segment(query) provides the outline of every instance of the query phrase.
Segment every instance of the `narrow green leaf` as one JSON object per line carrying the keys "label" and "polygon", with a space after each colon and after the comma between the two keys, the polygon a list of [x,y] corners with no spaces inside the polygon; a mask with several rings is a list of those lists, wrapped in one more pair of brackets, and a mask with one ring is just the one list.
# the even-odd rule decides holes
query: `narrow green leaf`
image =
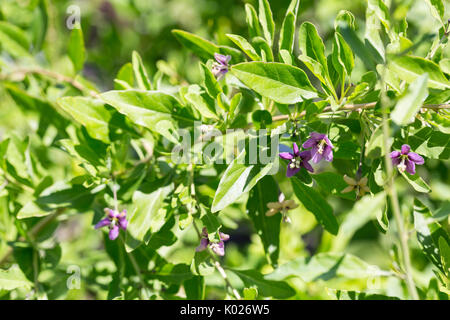
{"label": "narrow green leaf", "polygon": [[248,28],[250,38],[258,37],[263,35],[261,31],[261,27],[260,26],[259,21],[256,10],[255,9],[251,4],[247,3],[245,5],[246,16],[246,20]]}
{"label": "narrow green leaf", "polygon": [[203,117],[208,118],[218,119],[215,108],[215,104],[214,99],[207,95],[207,94],[200,86],[196,85],[192,85],[188,87],[188,91],[185,95],[185,99],[191,103],[194,107]]}
{"label": "narrow green leaf", "polygon": [[209,95],[213,98],[217,97],[221,92],[222,94],[222,89],[220,85],[214,76],[211,71],[205,64],[201,63],[200,64],[201,68],[203,72],[204,78],[204,85]]}
{"label": "narrow green leaf", "polygon": [[427,72],[429,77],[428,83],[428,87],[439,89],[446,89],[450,88],[450,82],[446,78],[442,72],[437,64],[429,60],[425,59],[421,57],[411,56],[396,56],[392,58],[388,68],[396,73],[399,78],[409,83],[414,82],[417,78]]}
{"label": "narrow green leaf", "polygon": [[431,192],[431,189],[427,183],[419,176],[417,172],[413,175],[408,174],[410,173],[401,172],[402,175],[411,186],[417,191],[423,193],[427,193]]}
{"label": "narrow green leaf", "polygon": [[251,44],[244,38],[238,35],[230,34],[226,34],[227,37],[231,40],[249,57],[254,61],[260,61],[261,59]]}
{"label": "narrow green leaf", "polygon": [[273,18],[272,12],[270,8],[270,5],[268,0],[259,0],[259,20],[263,30],[265,38],[269,42],[270,46],[272,46],[274,37],[275,29],[275,24]]}
{"label": "narrow green leaf", "polygon": [[297,197],[302,203],[306,209],[313,213],[319,223],[329,232],[334,235],[337,235],[339,227],[338,223],[335,216],[333,214],[333,210],[327,202],[317,191],[312,188],[305,185],[296,178],[294,176],[291,180],[294,192]]}
{"label": "narrow green leaf", "polygon": [[204,39],[198,36],[188,32],[180,30],[172,30],[172,32],[180,43],[188,49],[197,55],[202,59],[206,60],[214,58],[214,53],[219,53],[220,50],[219,47],[211,42]]}
{"label": "narrow green leaf", "polygon": [[135,249],[144,242],[148,242],[150,240],[151,234],[159,231],[164,224],[166,213],[163,207],[164,201],[173,189],[173,184],[158,189],[150,194],[146,194],[139,191],[136,191],[133,196],[132,207],[130,211],[130,217],[127,229],[126,242],[126,250],[129,252]]}
{"label": "narrow green leaf", "polygon": [[240,80],[251,89],[264,96],[282,104],[292,104],[308,99],[317,97],[317,92],[311,84],[304,71],[296,67],[278,63],[252,62],[234,65],[230,71]]}
{"label": "narrow green leaf", "polygon": [[445,25],[444,20],[445,8],[442,0],[425,0],[425,1],[428,5],[430,9],[432,16],[438,20],[442,25]]}
{"label": "narrow green leaf", "polygon": [[234,160],[230,164],[224,173],[220,181],[214,197],[211,211],[216,212],[221,210],[234,202],[245,193],[249,191],[255,186],[257,182],[270,172],[274,165],[274,162],[271,162],[263,166],[264,165],[251,164],[245,163],[246,151],[243,149],[239,156]]}
{"label": "narrow green leaf", "polygon": [[[100,95],[101,99],[129,118],[135,123],[147,128],[152,131],[162,135],[174,143],[178,143],[176,130],[177,126],[173,119],[174,118],[181,120],[185,118],[178,114],[181,108],[180,103],[172,96],[162,92],[158,91],[124,90],[107,91]],[[190,119],[184,119],[188,121]]]}
{"label": "narrow green leaf", "polygon": [[85,97],[64,97],[57,100],[58,105],[75,120],[85,127],[89,134],[94,138],[102,141],[106,143],[110,143],[109,134],[109,122],[111,118],[110,112],[106,109],[103,101]]}
{"label": "narrow green leaf", "polygon": [[257,233],[262,241],[268,262],[273,266],[277,266],[280,247],[280,230],[281,214],[277,214],[273,216],[269,217],[264,214],[269,210],[267,204],[270,202],[277,202],[279,192],[276,181],[270,176],[266,176],[262,178],[250,192],[249,198],[247,204],[247,211]]}
{"label": "narrow green leaf", "polygon": [[391,115],[391,119],[396,123],[401,126],[414,122],[416,114],[419,111],[428,95],[427,85],[428,79],[428,74],[426,73],[415,79],[409,86],[405,95],[399,99]]}
{"label": "narrow green leaf", "polygon": [[0,290],[5,290],[10,291],[18,288],[31,289],[32,284],[25,276],[17,266],[13,266],[6,270],[0,270]]}
{"label": "narrow green leaf", "polygon": [[138,88],[142,90],[152,90],[152,85],[144,65],[140,56],[136,51],[133,51],[132,56],[132,64],[135,78],[138,85]]}
{"label": "narrow green leaf", "polygon": [[446,231],[442,228],[440,224],[433,219],[430,211],[420,200],[416,199],[414,201],[414,226],[417,233],[417,238],[421,246],[422,250],[427,257],[439,270],[445,274],[447,274],[449,269],[445,270],[442,261],[439,243],[441,236],[448,244],[449,237]]}
{"label": "narrow green leaf", "polygon": [[72,30],[70,35],[68,47],[68,54],[74,66],[75,71],[78,72],[82,70],[86,57],[86,53],[84,43],[83,33],[80,25]]}

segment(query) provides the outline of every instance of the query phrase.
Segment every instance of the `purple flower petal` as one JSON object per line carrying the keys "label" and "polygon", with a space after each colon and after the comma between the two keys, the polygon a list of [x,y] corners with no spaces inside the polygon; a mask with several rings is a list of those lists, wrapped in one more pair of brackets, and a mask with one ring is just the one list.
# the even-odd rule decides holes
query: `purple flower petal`
{"label": "purple flower petal", "polygon": [[316,164],[320,162],[323,157],[323,155],[318,152],[318,148],[315,146],[311,149],[312,161]]}
{"label": "purple flower petal", "polygon": [[210,246],[214,253],[215,253],[220,256],[224,256],[225,253],[224,248],[224,242],[222,241],[218,242],[220,243],[216,243],[210,244]]}
{"label": "purple flower petal", "polygon": [[304,142],[303,144],[303,148],[310,148],[317,144],[317,141],[315,139],[311,138]]}
{"label": "purple flower petal", "polygon": [[123,218],[119,218],[119,224],[120,228],[124,230],[124,232],[127,228],[128,224],[128,222],[125,217],[121,217]]}
{"label": "purple flower petal", "polygon": [[113,228],[110,229],[109,234],[109,238],[110,240],[114,240],[118,237],[119,233],[119,227],[118,225],[114,225]]}
{"label": "purple flower petal", "polygon": [[403,144],[401,148],[401,152],[403,155],[407,155],[408,154],[410,150],[410,146],[406,144]]}
{"label": "purple flower petal", "polygon": [[409,152],[408,156],[409,160],[413,161],[416,164],[420,165],[424,164],[424,160],[423,157],[422,157],[416,153],[412,152]]}
{"label": "purple flower petal", "polygon": [[407,159],[405,162],[406,164],[406,171],[412,175],[416,174],[415,173],[415,164],[414,162]]}
{"label": "purple flower petal", "polygon": [[108,218],[105,218],[101,220],[95,225],[95,227],[93,228],[97,229],[107,226],[109,226],[111,222],[112,221]]}
{"label": "purple flower petal", "polygon": [[219,233],[220,239],[224,241],[225,241],[229,240],[230,236],[227,234],[220,232]]}
{"label": "purple flower petal", "polygon": [[206,249],[209,243],[209,240],[205,238],[202,238],[200,244],[196,249],[197,252],[202,251]]}
{"label": "purple flower petal", "polygon": [[299,153],[299,155],[302,160],[302,162],[304,161],[308,161],[310,160],[312,156],[311,155],[311,151],[309,150],[305,150],[307,151],[303,151]]}
{"label": "purple flower petal", "polygon": [[296,155],[297,157],[299,153],[299,149],[298,146],[294,141],[293,145],[293,149],[295,157]]}
{"label": "purple flower petal", "polygon": [[287,170],[286,175],[288,178],[293,176],[301,169],[299,168],[294,168],[292,169],[288,166]]}
{"label": "purple flower petal", "polygon": [[334,148],[333,144],[331,142],[327,136],[325,134],[323,139],[327,142],[326,143],[329,147]]}
{"label": "purple flower petal", "polygon": [[395,157],[393,158],[392,159],[392,163],[394,166],[398,166],[396,165],[400,164],[401,160],[400,157]]}
{"label": "purple flower petal", "polygon": [[303,161],[301,165],[307,170],[312,173],[314,172],[314,170],[312,166],[311,166],[309,162],[305,161]]}
{"label": "purple flower petal", "polygon": [[324,134],[319,133],[315,132],[312,132],[310,135],[310,137],[317,141],[319,141],[323,139],[323,138],[327,136]]}
{"label": "purple flower petal", "polygon": [[232,56],[226,55],[224,55],[216,53],[214,55],[216,61],[223,65],[227,66],[229,61],[230,61],[231,57]]}
{"label": "purple flower petal", "polygon": [[279,153],[280,158],[287,160],[290,160],[294,158],[294,155],[288,152],[281,152],[283,153]]}
{"label": "purple flower petal", "polygon": [[390,154],[390,156],[392,159],[397,158],[401,155],[400,151],[392,151]]}
{"label": "purple flower petal", "polygon": [[326,161],[332,162],[333,158],[333,156],[332,147],[327,145],[324,149],[323,156],[324,157]]}

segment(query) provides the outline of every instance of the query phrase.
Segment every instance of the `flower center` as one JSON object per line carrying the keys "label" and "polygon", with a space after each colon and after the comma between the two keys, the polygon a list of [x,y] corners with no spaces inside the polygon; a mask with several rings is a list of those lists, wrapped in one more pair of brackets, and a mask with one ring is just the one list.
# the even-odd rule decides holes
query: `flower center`
{"label": "flower center", "polygon": [[299,157],[294,157],[296,158],[292,159],[290,164],[289,165],[291,169],[298,168],[302,167],[301,166],[301,161],[303,160]]}
{"label": "flower center", "polygon": [[325,139],[322,139],[318,144],[318,153],[321,154],[323,153],[325,145],[326,145],[326,143]]}
{"label": "flower center", "polygon": [[397,168],[400,170],[398,171],[404,172],[406,169],[405,160],[404,156],[402,156],[402,160],[397,166]]}

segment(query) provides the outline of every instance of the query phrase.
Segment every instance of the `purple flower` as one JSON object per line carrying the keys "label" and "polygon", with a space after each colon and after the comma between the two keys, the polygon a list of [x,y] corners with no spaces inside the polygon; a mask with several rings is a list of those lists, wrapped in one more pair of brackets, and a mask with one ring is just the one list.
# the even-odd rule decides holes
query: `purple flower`
{"label": "purple flower", "polygon": [[205,226],[202,230],[202,238],[200,242],[200,244],[196,249],[197,252],[205,250],[208,246],[212,249],[213,252],[220,256],[224,256],[225,253],[224,248],[224,241],[225,241],[229,240],[230,236],[224,233],[220,232],[219,233],[220,242],[212,242],[209,240],[209,236],[206,228]]}
{"label": "purple flower", "polygon": [[410,146],[406,144],[402,144],[401,151],[395,151],[391,152],[390,156],[392,160],[393,165],[397,166],[398,169],[402,172],[406,171],[412,175],[416,174],[415,173],[415,164],[420,165],[424,164],[424,160],[421,156],[416,153],[410,151]]}
{"label": "purple flower", "polygon": [[229,64],[228,66],[228,64],[231,58],[231,56],[227,55],[223,55],[216,53],[215,52],[214,56],[217,62],[213,63],[212,68],[212,72],[217,79],[221,79],[228,71]]}
{"label": "purple flower", "polygon": [[315,132],[310,133],[310,137],[303,145],[304,148],[313,148],[310,150],[313,163],[319,163],[323,158],[327,161],[331,162],[333,159],[333,154],[332,150],[334,147],[331,142],[328,138],[326,134],[322,134]]}
{"label": "purple flower", "polygon": [[109,225],[110,232],[109,230],[109,239],[114,240],[118,237],[120,229],[125,231],[129,222],[126,219],[127,211],[123,210],[120,214],[118,211],[107,208],[104,208],[107,217],[101,220],[95,225],[95,230]]}
{"label": "purple flower", "polygon": [[300,152],[298,146],[294,141],[293,146],[293,153],[285,152],[280,153],[279,156],[283,159],[290,160],[289,164],[288,164],[286,176],[291,177],[297,173],[302,167],[311,172],[315,172],[311,166],[308,161],[311,159],[310,151],[306,151]]}

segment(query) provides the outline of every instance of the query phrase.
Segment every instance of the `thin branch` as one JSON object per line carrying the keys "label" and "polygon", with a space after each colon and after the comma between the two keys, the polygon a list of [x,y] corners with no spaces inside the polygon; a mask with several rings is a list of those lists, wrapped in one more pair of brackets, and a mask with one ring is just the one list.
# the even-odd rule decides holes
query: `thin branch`
{"label": "thin branch", "polygon": [[[392,209],[398,231],[398,235],[400,239],[400,249],[405,270],[405,281],[412,299],[419,300],[419,298],[412,274],[412,268],[408,243],[408,233],[404,225],[403,217],[401,211],[395,184],[395,176],[393,173],[393,166],[389,151],[390,130],[387,115],[387,97],[384,90],[381,95],[382,115],[382,125],[385,155],[385,162],[387,181],[385,189],[391,201]],[[382,86],[384,89],[384,77],[382,77]]]}
{"label": "thin branch", "polygon": [[22,68],[24,69],[17,69],[13,72],[7,75],[3,75],[0,80],[3,80],[14,74],[20,74],[24,75],[29,74],[36,74],[48,77],[56,80],[60,82],[64,82],[68,83],[73,87],[82,92],[84,92],[94,97],[98,97],[98,93],[88,88],[78,81],[70,77],[48,70],[39,68],[32,68],[28,69]]}

